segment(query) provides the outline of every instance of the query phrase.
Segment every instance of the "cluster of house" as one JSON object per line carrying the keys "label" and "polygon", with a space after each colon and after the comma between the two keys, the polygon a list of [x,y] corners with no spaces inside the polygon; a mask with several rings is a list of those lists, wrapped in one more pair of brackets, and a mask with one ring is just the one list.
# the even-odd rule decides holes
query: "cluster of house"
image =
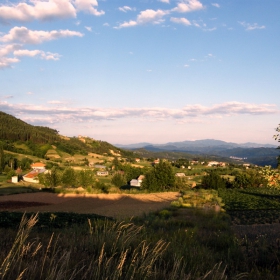
{"label": "cluster of house", "polygon": [[38,163],[34,163],[31,165],[32,171],[31,171],[23,176],[23,180],[27,182],[34,183],[39,183],[39,180],[38,175],[43,173],[48,172],[46,168],[45,169],[46,165],[45,164],[41,162],[36,162]]}

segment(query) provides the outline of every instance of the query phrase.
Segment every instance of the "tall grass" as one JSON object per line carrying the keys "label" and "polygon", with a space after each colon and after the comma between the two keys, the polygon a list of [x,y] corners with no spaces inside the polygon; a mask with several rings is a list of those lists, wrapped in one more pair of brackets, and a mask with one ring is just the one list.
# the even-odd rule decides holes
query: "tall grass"
{"label": "tall grass", "polygon": [[[227,265],[221,261],[215,263],[209,261],[212,257],[210,248],[200,246],[194,235],[181,226],[171,234],[171,229],[167,227],[166,236],[161,229],[151,231],[144,225],[137,224],[131,221],[126,222],[104,221],[98,220],[94,221],[88,220],[88,225],[57,230],[53,233],[45,232],[35,226],[39,215],[33,215],[28,220],[24,214],[10,249],[6,248],[10,243],[5,240],[1,246],[2,254],[0,254],[0,279],[26,279],[30,280],[49,279],[113,279],[140,279],[227,279]],[[191,248],[190,242],[195,242]]]}

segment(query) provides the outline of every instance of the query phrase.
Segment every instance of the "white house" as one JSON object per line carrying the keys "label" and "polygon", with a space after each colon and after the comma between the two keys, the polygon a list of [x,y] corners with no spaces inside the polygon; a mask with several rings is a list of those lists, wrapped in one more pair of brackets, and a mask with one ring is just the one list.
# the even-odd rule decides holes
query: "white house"
{"label": "white house", "polygon": [[109,174],[109,172],[107,171],[97,171],[97,176],[108,176]]}
{"label": "white house", "polygon": [[34,169],[30,172],[23,176],[23,180],[27,182],[34,183],[39,183],[39,180],[38,175],[44,173],[48,171],[46,169],[38,168],[36,169]]}
{"label": "white house", "polygon": [[140,175],[137,179],[132,179],[130,182],[130,186],[139,187],[141,187],[142,182],[144,178],[144,175]]}

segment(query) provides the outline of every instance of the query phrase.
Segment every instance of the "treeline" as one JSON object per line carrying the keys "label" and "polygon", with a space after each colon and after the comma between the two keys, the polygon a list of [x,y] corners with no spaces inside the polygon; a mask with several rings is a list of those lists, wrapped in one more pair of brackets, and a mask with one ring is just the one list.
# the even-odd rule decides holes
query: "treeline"
{"label": "treeline", "polygon": [[[74,137],[66,139],[62,139],[57,130],[46,127],[38,126],[33,126],[23,121],[3,112],[0,112],[0,139],[3,143],[4,149],[12,152],[37,156],[41,158],[44,158],[48,149],[46,145],[55,145],[59,151],[65,152],[71,155],[77,154],[81,154],[85,155],[89,152],[111,155],[111,150],[117,153],[121,153],[122,156],[129,157],[135,157],[133,152],[120,149],[104,141],[91,140],[85,143]],[[18,146],[23,142],[29,149],[23,149]]]}
{"label": "treeline", "polygon": [[26,123],[21,120],[3,112],[0,112],[0,139],[6,140],[19,141],[31,141],[35,143],[47,143],[57,141],[59,140],[59,136],[57,130],[45,127],[37,126],[33,126]]}

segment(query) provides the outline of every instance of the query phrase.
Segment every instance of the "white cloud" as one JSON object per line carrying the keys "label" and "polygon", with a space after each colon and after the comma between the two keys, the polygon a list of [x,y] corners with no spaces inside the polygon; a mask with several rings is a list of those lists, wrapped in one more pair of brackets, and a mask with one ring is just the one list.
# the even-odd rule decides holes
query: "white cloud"
{"label": "white cloud", "polygon": [[144,11],[142,11],[140,12],[137,17],[136,21],[132,20],[121,24],[117,27],[115,28],[121,28],[134,26],[139,25],[148,24],[146,23],[158,24],[164,21],[163,17],[168,14],[169,14],[169,11],[159,10],[161,9],[156,10],[148,9]]}
{"label": "white cloud", "polygon": [[98,11],[95,7],[99,6],[97,0],[25,0],[15,5],[12,4],[8,5],[1,4],[0,9],[0,22],[9,23],[12,21],[28,22],[34,20],[42,20],[42,21],[55,19],[58,18],[76,18],[78,12],[80,11],[87,12],[93,15],[98,16],[105,14],[104,10]]}
{"label": "white cloud", "polygon": [[10,5],[6,6],[2,4],[0,7],[0,21],[8,23],[11,21],[22,21],[24,22],[34,20],[49,20],[55,18],[72,18],[76,17],[76,11],[72,4],[70,0],[52,0],[46,1],[34,0],[25,1],[20,3],[16,5]]}
{"label": "white cloud", "polygon": [[217,8],[220,8],[220,5],[217,3],[212,3],[212,7],[213,6]]}
{"label": "white cloud", "polygon": [[243,22],[239,22],[239,24],[243,26],[244,28],[245,26],[245,30],[249,31],[257,29],[265,29],[265,26],[263,25],[261,26],[256,23],[251,24],[249,23]]}
{"label": "white cloud", "polygon": [[125,6],[117,8],[121,11],[126,13],[128,11],[134,11],[137,9],[133,8],[132,8],[128,6]]}
{"label": "white cloud", "polygon": [[12,65],[12,64],[17,63],[21,60],[17,59],[19,58],[13,57],[8,56],[15,51],[19,49],[20,49],[20,45],[17,45],[9,44],[7,45],[0,45],[0,69],[10,68]]}
{"label": "white cloud", "polygon": [[177,7],[173,8],[172,11],[182,13],[190,12],[203,9],[204,7],[200,1],[196,0],[181,0],[177,5]]}
{"label": "white cloud", "polygon": [[98,4],[97,0],[75,0],[74,4],[76,7],[78,11],[83,11],[87,12],[96,16],[100,16],[105,14],[105,13],[103,10],[99,11],[94,7],[98,6]]}
{"label": "white cloud", "polygon": [[191,23],[188,19],[184,18],[179,18],[171,17],[170,20],[171,21],[175,23],[182,24],[188,26],[192,25],[191,24]]}
{"label": "white cloud", "polygon": [[40,50],[29,50],[25,48],[24,44],[39,44],[44,42],[61,38],[76,36],[82,37],[84,35],[79,32],[67,30],[63,30],[55,31],[57,30],[49,31],[34,31],[30,30],[25,27],[15,27],[10,30],[8,34],[0,36],[0,42],[6,43],[1,45],[0,46],[0,69],[9,68],[15,63],[20,62],[20,57],[38,57],[44,60],[59,60],[60,55],[56,53],[47,52]]}
{"label": "white cloud", "polygon": [[168,4],[170,3],[170,0],[157,0],[160,2]]}
{"label": "white cloud", "polygon": [[85,25],[85,29],[89,31],[90,32],[92,32],[92,27],[86,26]]}
{"label": "white cloud", "polygon": [[39,50],[29,50],[24,49],[20,50],[17,50],[12,53],[17,57],[21,57],[25,56],[30,57],[35,57],[37,56],[42,59],[47,60],[59,60],[60,55],[56,53],[46,52]]}
{"label": "white cloud", "polygon": [[9,33],[1,37],[0,38],[0,42],[8,43],[12,42],[16,42],[26,44],[38,44],[42,43],[46,41],[49,41],[61,38],[71,37],[75,36],[82,37],[83,35],[82,33],[75,31],[65,30],[41,31],[35,30],[35,31],[27,29],[28,28],[21,26],[23,27],[15,27],[10,30]]}
{"label": "white cloud", "polygon": [[[15,115],[20,114],[22,119],[25,120],[31,116],[43,120],[47,123],[62,123],[66,121],[79,122],[89,122],[99,120],[116,120],[126,118],[132,118],[150,120],[154,121],[171,119],[184,121],[199,117],[228,117],[232,115],[264,115],[279,114],[279,109],[273,104],[256,104],[236,102],[228,102],[220,104],[215,104],[211,106],[204,106],[199,104],[189,105],[182,108],[175,109],[158,107],[142,108],[97,108],[93,107],[75,108],[66,107],[65,102],[55,100],[47,102],[51,105],[48,106],[28,104],[17,104],[19,105],[10,104],[6,101],[0,101],[0,110]],[[59,106],[51,106],[53,105],[61,105]]]}

